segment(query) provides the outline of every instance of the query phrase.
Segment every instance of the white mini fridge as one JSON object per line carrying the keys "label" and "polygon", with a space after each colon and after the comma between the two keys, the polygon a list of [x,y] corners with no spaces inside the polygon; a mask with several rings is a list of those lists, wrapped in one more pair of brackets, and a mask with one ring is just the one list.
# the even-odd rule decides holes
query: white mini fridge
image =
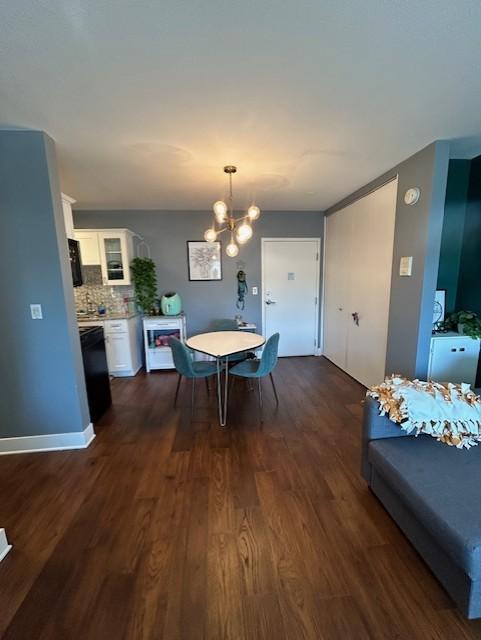
{"label": "white mini fridge", "polygon": [[452,333],[441,334],[432,336],[431,340],[430,355],[428,369],[428,379],[438,382],[469,383],[473,388],[475,384],[480,348],[480,340],[472,338],[452,332]]}

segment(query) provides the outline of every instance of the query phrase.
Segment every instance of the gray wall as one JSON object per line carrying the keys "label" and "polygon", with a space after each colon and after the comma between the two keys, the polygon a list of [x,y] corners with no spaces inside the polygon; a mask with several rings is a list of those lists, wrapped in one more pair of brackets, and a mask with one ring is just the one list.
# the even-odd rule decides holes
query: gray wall
{"label": "gray wall", "polygon": [[[341,208],[398,175],[398,191],[396,215],[386,365],[386,373],[400,373],[410,377],[425,378],[427,374],[434,299],[436,287],[439,260],[449,157],[449,142],[437,141],[420,151],[334,206],[327,211],[327,215]],[[399,264],[401,256],[413,256],[413,275],[409,277],[399,277]],[[413,206],[405,205],[403,199],[406,190],[414,185],[421,189],[420,200]]]}
{"label": "gray wall", "polygon": [[[82,431],[90,424],[73,299],[73,293],[53,142],[44,133],[34,131],[0,130],[0,290],[2,294],[2,311],[0,315],[0,437],[35,435]],[[32,302],[42,304],[44,320],[31,320],[29,306]]]}
{"label": "gray wall", "polygon": [[[323,214],[316,212],[264,212],[254,226],[254,237],[241,248],[238,258],[228,258],[224,251],[222,259],[223,280],[218,282],[189,282],[188,277],[186,240],[202,240],[204,231],[212,221],[212,212],[138,211],[74,211],[74,223],[76,228],[104,228],[126,227],[142,235],[150,246],[152,256],[157,266],[159,293],[175,290],[181,295],[187,319],[188,334],[205,331],[213,318],[233,317],[239,312],[247,320],[255,323],[261,329],[261,237],[323,237]],[[237,286],[236,276],[239,261],[244,262],[249,290],[244,311],[240,312],[235,307]],[[259,287],[259,296],[251,296],[252,286]]]}

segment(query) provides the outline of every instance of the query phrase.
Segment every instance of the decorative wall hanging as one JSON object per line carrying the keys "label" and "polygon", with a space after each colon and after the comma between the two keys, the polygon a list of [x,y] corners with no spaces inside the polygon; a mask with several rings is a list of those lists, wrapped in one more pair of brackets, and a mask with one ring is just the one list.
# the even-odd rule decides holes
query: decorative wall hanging
{"label": "decorative wall hanging", "polygon": [[227,204],[220,200],[215,202],[213,206],[214,216],[214,221],[212,226],[203,234],[206,242],[213,243],[217,240],[218,236],[225,231],[230,232],[230,240],[226,247],[226,254],[230,257],[236,257],[239,252],[239,246],[247,242],[253,236],[252,222],[260,217],[260,211],[259,207],[253,204],[248,208],[246,215],[236,218],[234,216],[233,196],[232,185],[232,175],[237,172],[237,167],[233,165],[228,165],[224,167],[224,172],[228,174],[229,178],[229,196]]}
{"label": "decorative wall hanging", "polygon": [[221,244],[219,241],[215,242],[197,241],[187,241],[188,259],[188,272],[190,281],[213,281],[222,279],[221,250]]}
{"label": "decorative wall hanging", "polygon": [[446,299],[446,289],[438,289],[435,293],[434,307],[433,312],[433,332],[443,323],[445,319]]}
{"label": "decorative wall hanging", "polygon": [[236,303],[236,307],[240,310],[244,310],[245,306],[245,297],[248,292],[248,288],[246,278],[246,274],[244,270],[239,270],[237,274],[237,278],[238,286],[237,290],[238,298]]}

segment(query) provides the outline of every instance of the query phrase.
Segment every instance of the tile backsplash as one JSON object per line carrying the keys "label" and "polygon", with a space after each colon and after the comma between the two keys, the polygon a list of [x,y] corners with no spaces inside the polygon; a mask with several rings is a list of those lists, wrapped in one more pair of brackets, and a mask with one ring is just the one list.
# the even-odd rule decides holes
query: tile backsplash
{"label": "tile backsplash", "polygon": [[82,267],[83,286],[74,288],[75,301],[77,313],[94,313],[98,311],[99,306],[104,306],[107,314],[123,314],[131,311],[135,309],[134,296],[134,291],[132,287],[128,286],[106,286],[102,285],[101,266],[86,266]]}

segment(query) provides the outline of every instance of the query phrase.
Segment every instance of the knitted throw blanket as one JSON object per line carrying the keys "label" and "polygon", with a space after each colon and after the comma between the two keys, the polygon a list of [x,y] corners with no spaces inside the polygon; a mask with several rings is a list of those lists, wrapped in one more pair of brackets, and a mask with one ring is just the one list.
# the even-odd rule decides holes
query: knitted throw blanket
{"label": "knitted throw blanket", "polygon": [[367,395],[379,401],[380,407],[380,415],[388,415],[389,419],[397,423],[408,433],[427,434],[448,445],[460,448],[469,448],[481,442],[481,398],[473,392],[468,384],[451,384],[444,385],[434,382],[411,381],[396,375],[387,377],[383,383],[368,390]]}

